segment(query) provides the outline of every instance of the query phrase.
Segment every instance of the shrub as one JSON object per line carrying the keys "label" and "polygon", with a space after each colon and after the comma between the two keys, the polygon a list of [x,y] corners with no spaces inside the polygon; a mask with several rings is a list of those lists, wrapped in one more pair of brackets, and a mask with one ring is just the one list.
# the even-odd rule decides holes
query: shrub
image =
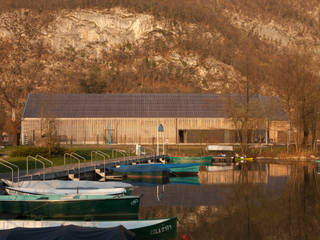
{"label": "shrub", "polygon": [[51,149],[51,154],[49,154],[49,148],[45,147],[24,146],[23,147],[21,146],[12,151],[10,154],[11,157],[20,157],[35,156],[38,154],[44,156],[50,156],[48,155],[55,156],[62,156],[65,152],[66,150],[63,148],[59,147],[55,147]]}

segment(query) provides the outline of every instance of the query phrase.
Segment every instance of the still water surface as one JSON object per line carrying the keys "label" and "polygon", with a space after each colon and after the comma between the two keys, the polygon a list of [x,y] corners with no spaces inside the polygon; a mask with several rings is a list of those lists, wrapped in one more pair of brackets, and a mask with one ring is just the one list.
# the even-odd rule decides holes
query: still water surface
{"label": "still water surface", "polygon": [[178,233],[176,239],[193,240],[210,239],[214,240],[241,239],[300,239],[319,239],[320,233],[319,178],[311,164],[262,164],[252,163],[233,170],[221,170],[209,171],[203,168],[196,177],[176,177],[164,180],[145,180],[127,181],[136,186],[132,195],[142,195],[139,213],[139,219],[178,217]]}
{"label": "still water surface", "polygon": [[[313,200],[318,200],[319,194],[313,191],[317,178],[311,165],[304,166],[298,165],[270,164],[251,164],[237,170],[217,171],[201,170],[198,177],[171,178],[166,182],[149,181],[130,182],[137,186],[133,193],[142,195],[139,219],[178,216],[178,235],[176,239],[276,239],[317,239],[315,232],[304,233],[306,229],[295,230],[300,221],[297,216],[297,211],[307,220],[306,205],[309,200],[310,194]],[[314,225],[320,219],[316,218],[307,221],[317,220],[311,224]],[[318,209],[319,205],[313,205],[313,210]]]}

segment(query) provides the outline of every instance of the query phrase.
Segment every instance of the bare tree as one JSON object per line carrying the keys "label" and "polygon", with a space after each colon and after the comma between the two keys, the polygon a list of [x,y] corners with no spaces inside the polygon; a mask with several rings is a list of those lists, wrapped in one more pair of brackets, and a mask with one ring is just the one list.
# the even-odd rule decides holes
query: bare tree
{"label": "bare tree", "polygon": [[17,132],[24,104],[27,94],[35,90],[39,90],[44,84],[44,65],[42,59],[46,52],[46,48],[43,42],[38,39],[43,22],[41,22],[38,15],[26,10],[20,10],[7,13],[1,15],[0,27],[6,30],[7,36],[0,39],[0,71],[1,75],[0,92],[0,98],[5,104],[9,116],[11,116],[11,121],[13,142],[14,146],[18,143],[17,138]]}
{"label": "bare tree", "polygon": [[273,84],[273,88],[283,101],[290,120],[290,124],[296,129],[294,136],[295,140],[296,150],[307,149],[310,144],[310,136],[312,136],[312,140],[311,145],[314,146],[316,141],[316,133],[318,117],[318,113],[319,97],[318,93],[320,88],[319,78],[316,74],[317,68],[310,54],[306,53],[302,53],[297,50],[293,50],[277,57],[274,62],[273,71],[274,75]]}

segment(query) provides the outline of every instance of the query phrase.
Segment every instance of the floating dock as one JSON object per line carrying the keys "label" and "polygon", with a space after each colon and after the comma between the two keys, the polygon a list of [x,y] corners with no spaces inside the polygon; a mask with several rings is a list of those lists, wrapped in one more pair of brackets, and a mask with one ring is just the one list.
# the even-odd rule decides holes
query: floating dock
{"label": "floating dock", "polygon": [[[6,179],[10,179],[15,181],[30,180],[47,180],[69,178],[69,179],[78,180],[82,177],[88,174],[96,174],[97,170],[104,173],[104,169],[115,167],[119,165],[124,165],[155,162],[154,163],[167,158],[167,155],[144,155],[142,156],[130,156],[112,159],[103,160],[97,161],[92,161],[88,160],[79,164],[69,164],[46,168],[42,169],[38,169],[26,171],[20,171],[19,176],[17,172],[8,173],[4,173],[0,174],[0,178]],[[103,177],[100,173],[99,176]]]}

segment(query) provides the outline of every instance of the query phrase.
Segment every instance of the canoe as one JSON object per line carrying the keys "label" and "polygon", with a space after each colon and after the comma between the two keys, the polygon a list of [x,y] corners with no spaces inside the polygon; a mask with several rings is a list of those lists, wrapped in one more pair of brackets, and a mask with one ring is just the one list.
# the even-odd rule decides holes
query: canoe
{"label": "canoe", "polygon": [[176,216],[173,218],[153,219],[149,220],[131,220],[109,221],[34,221],[30,220],[26,221],[20,220],[0,220],[0,229],[11,229],[19,227],[22,228],[42,228],[64,226],[71,225],[83,227],[96,228],[104,228],[104,229],[116,227],[120,225],[136,234],[136,239],[169,239],[167,238],[175,237],[177,228],[176,226],[177,220]]}
{"label": "canoe", "polygon": [[196,174],[199,172],[200,164],[198,163],[188,163],[184,164],[151,164],[154,166],[159,167],[165,169],[169,169],[170,173],[174,175],[181,175],[186,174],[184,175],[191,174]]}
{"label": "canoe", "polygon": [[159,169],[159,171],[162,169],[167,170],[173,175],[177,176],[178,175],[194,175],[198,174],[200,166],[200,164],[198,163],[178,164],[167,164],[157,163],[155,164],[148,164],[128,165],[121,165],[119,169],[124,168],[133,169],[137,171],[141,170],[142,172],[146,169]]}
{"label": "canoe", "polygon": [[170,173],[177,176],[178,175],[194,175],[198,174],[200,166],[200,163],[189,163],[185,164],[166,164],[161,166],[169,168]]}
{"label": "canoe", "polygon": [[8,195],[15,195],[19,194],[30,195],[42,195],[59,194],[68,195],[72,194],[72,195],[76,194],[87,195],[123,195],[127,192],[125,188],[120,188],[90,189],[66,189],[46,188],[48,189],[42,188],[37,189],[33,188],[23,188],[5,187],[5,190]]}
{"label": "canoe", "polygon": [[137,219],[140,201],[140,196],[123,196],[101,195],[57,195],[0,195],[0,215],[8,215],[12,218],[47,219],[76,219],[80,220],[109,219]]}
{"label": "canoe", "polygon": [[95,240],[136,240],[136,234],[126,229],[122,226],[118,226],[113,228],[105,228],[83,227],[70,225],[62,226],[53,227],[33,228],[17,228],[2,230],[0,230],[0,240],[23,240],[28,239],[37,240],[52,239],[59,240],[70,239],[75,240],[92,239],[94,235]]}
{"label": "canoe", "polygon": [[2,179],[1,180],[1,181],[10,187],[17,187],[41,189],[55,188],[58,189],[89,189],[110,188],[124,188],[128,189],[134,187],[130,184],[121,182],[106,182],[88,181],[84,180],[78,181],[56,180],[34,181],[28,181],[12,182],[8,180]]}
{"label": "canoe", "polygon": [[168,157],[170,163],[200,163],[201,166],[206,166],[211,165],[212,161],[212,157],[210,156],[207,156],[203,157]]}
{"label": "canoe", "polygon": [[148,164],[150,165],[144,165],[143,167],[139,167],[139,165],[126,165],[118,168],[112,167],[114,168],[110,168],[111,173],[113,174],[126,176],[128,178],[168,178],[169,176],[169,171],[170,170],[157,167],[152,164]]}

